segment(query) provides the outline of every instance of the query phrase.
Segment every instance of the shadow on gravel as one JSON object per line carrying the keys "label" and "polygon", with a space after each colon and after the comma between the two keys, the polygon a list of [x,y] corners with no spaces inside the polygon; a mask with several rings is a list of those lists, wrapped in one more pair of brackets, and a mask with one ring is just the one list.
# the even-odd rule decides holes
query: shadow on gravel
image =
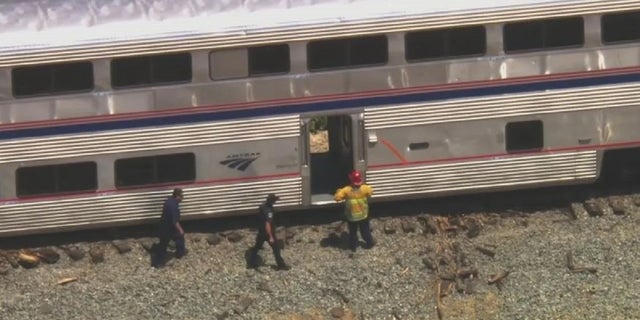
{"label": "shadow on gravel", "polygon": [[344,250],[350,250],[348,242],[349,240],[348,233],[344,231],[338,232],[340,233],[335,232],[331,232],[324,238],[320,242],[320,246],[324,248],[329,247]]}
{"label": "shadow on gravel", "polygon": [[[254,265],[251,264],[251,251],[252,247],[248,247],[245,251],[244,253],[245,263],[247,269],[254,269],[264,265],[264,261],[260,254],[259,253],[256,260],[256,264]],[[260,249],[261,252],[264,248],[264,244]]]}

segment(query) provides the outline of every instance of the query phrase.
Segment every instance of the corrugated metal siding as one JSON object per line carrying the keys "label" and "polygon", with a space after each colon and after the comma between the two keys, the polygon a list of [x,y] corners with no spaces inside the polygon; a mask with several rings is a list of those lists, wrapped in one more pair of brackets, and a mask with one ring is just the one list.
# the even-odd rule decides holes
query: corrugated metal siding
{"label": "corrugated metal siding", "polygon": [[[227,33],[212,31],[205,35],[200,34],[194,35],[190,33],[158,39],[151,39],[136,41],[119,40],[109,43],[93,43],[86,41],[79,45],[61,47],[16,49],[0,55],[0,67],[46,63],[75,60],[87,60],[120,56],[143,55],[183,51],[219,49],[227,47],[246,46],[293,41],[301,41],[315,39],[395,32],[477,24],[498,23],[526,19],[537,19],[562,16],[605,13],[605,12],[640,9],[640,2],[636,0],[598,0],[594,1],[572,1],[553,4],[512,8],[500,8],[492,10],[481,10],[470,12],[451,12],[434,15],[408,16],[404,14],[389,18],[369,17],[345,22],[337,12],[336,22],[292,26],[285,24],[281,27],[247,27],[243,30],[233,30]],[[116,39],[123,35],[113,34]],[[256,15],[257,23],[260,16]]]}
{"label": "corrugated metal siding", "polygon": [[509,187],[552,182],[589,180],[597,178],[597,151],[592,151],[536,155],[442,164],[374,170],[367,171],[367,182],[375,189],[375,196],[382,197],[417,194],[440,193],[465,190],[489,190],[493,188]]}
{"label": "corrugated metal siding", "polygon": [[249,141],[255,141],[278,138],[295,137],[300,136],[300,124],[299,116],[289,116],[276,118],[234,121],[153,128],[123,131],[112,131],[89,134],[82,134],[30,139],[21,139],[10,141],[3,141],[0,151],[0,163],[74,157],[79,156],[166,149],[193,146],[212,145],[232,142]]}
{"label": "corrugated metal siding", "polygon": [[510,117],[537,114],[567,112],[622,107],[640,104],[640,97],[637,93],[640,88],[640,84],[636,83],[628,85],[611,87],[592,87],[583,89],[561,90],[555,90],[551,92],[530,93],[513,95],[495,96],[485,98],[449,100],[440,102],[421,103],[379,108],[365,109],[366,129],[376,129],[433,124],[440,123]]}
{"label": "corrugated metal siding", "polygon": [[[90,226],[95,227],[99,226],[149,222],[159,218],[163,202],[168,195],[168,191],[155,191],[149,192],[100,194],[93,196],[34,202],[4,203],[0,212],[0,235],[5,236],[78,228]],[[284,179],[233,184],[201,186],[184,188],[185,200],[181,205],[182,216],[187,219],[191,216],[215,217],[235,211],[255,210],[269,192],[275,192],[282,197],[277,206],[293,206],[300,205],[302,200],[301,186],[303,180],[299,177]]]}

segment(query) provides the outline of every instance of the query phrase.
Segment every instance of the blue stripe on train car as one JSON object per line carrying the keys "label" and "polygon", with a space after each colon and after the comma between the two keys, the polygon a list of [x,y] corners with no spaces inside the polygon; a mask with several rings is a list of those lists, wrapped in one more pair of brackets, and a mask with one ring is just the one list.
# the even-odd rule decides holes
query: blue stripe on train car
{"label": "blue stripe on train car", "polygon": [[445,88],[441,90],[400,95],[375,96],[360,98],[351,98],[347,96],[342,100],[335,100],[307,103],[294,104],[282,106],[276,105],[264,106],[242,110],[214,111],[203,113],[188,113],[154,118],[152,114],[146,118],[140,118],[76,124],[17,129],[0,132],[0,140],[46,136],[77,133],[175,125],[211,121],[240,119],[252,117],[267,116],[357,108],[382,106],[462,98],[481,97],[496,95],[520,93],[585,87],[612,84],[619,84],[640,81],[640,73],[633,73],[580,78],[560,79],[536,82],[520,82],[516,84],[504,84],[453,90]]}

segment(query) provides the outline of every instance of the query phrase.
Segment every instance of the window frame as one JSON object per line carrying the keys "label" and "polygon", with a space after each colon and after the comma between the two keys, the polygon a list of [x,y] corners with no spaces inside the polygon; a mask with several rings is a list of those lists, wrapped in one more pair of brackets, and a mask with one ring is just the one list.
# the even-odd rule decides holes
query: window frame
{"label": "window frame", "polygon": [[[97,162],[93,161],[76,162],[48,165],[44,165],[28,166],[17,168],[15,172],[15,184],[16,196],[19,198],[25,198],[57,195],[78,193],[95,192],[98,188],[98,173]],[[42,187],[42,179],[46,176],[42,173],[49,173],[52,181],[45,181],[50,184],[51,190],[39,192],[22,192],[26,189],[33,189],[33,187],[25,186],[22,177],[27,181],[37,175],[39,187]],[[74,188],[68,188],[62,189],[64,183],[73,180],[73,174],[79,174],[78,177],[87,177],[86,170],[92,171],[91,179],[85,182],[89,187],[80,189]],[[21,173],[27,170],[33,170],[27,174],[25,178]],[[87,166],[83,168],[78,168],[73,166]],[[42,170],[48,170],[51,172],[42,172]],[[83,171],[77,171],[80,169],[84,169]]]}
{"label": "window frame", "polygon": [[[190,83],[193,82],[193,58],[191,52],[180,52],[176,53],[160,54],[113,58],[109,61],[110,83],[113,90],[123,90],[135,88],[139,88],[161,86],[168,86],[178,84]],[[183,57],[189,57],[184,61],[179,62],[185,64],[179,67],[188,68],[188,75],[174,80],[156,80],[158,71],[163,59],[169,59],[173,58],[177,59]],[[116,83],[130,74],[117,74],[115,69],[130,70],[134,67],[141,69],[148,69],[146,74],[142,74],[147,80],[143,82],[129,83]]]}
{"label": "window frame", "polygon": [[[356,69],[377,66],[383,66],[388,64],[390,55],[389,50],[389,40],[387,34],[376,34],[359,37],[338,38],[314,40],[306,43],[306,67],[309,72],[320,72],[350,69]],[[354,64],[352,55],[354,43],[363,40],[384,40],[384,50],[379,52],[384,54],[384,61],[378,62]],[[329,45],[333,42],[337,45],[343,44],[345,46],[339,49],[344,50],[344,65],[312,67],[313,60],[312,56],[313,46]]]}
{"label": "window frame", "polygon": [[[624,16],[633,15],[637,15],[637,17],[640,21],[640,15],[640,11],[629,11],[625,12],[619,12],[604,14],[600,17],[601,39],[602,44],[607,45],[613,45],[631,43],[640,42],[640,31],[637,32],[637,36],[631,39],[615,40],[606,40],[605,38],[609,32],[605,32],[605,28],[608,23],[627,24],[620,21],[605,21],[609,18],[613,18],[615,17],[620,18]],[[640,28],[640,22],[638,20],[636,27]],[[619,28],[619,25],[615,26]]]}
{"label": "window frame", "polygon": [[[116,189],[127,189],[158,185],[178,183],[194,182],[197,178],[196,171],[196,157],[194,152],[182,152],[178,153],[166,154],[159,155],[141,156],[117,159],[114,163],[114,185]],[[186,162],[174,163],[165,167],[179,167],[186,173],[187,177],[180,177],[177,179],[161,179],[162,174],[159,170],[160,162],[169,160],[172,156]],[[151,175],[139,177],[137,179],[146,181],[141,182],[137,182],[120,178],[121,174],[125,176],[131,174],[132,170],[136,170],[135,166],[148,168],[152,171]],[[130,167],[121,168],[120,165],[130,164]],[[135,164],[136,160],[140,163]]]}
{"label": "window frame", "polygon": [[[502,26],[503,42],[503,51],[507,54],[515,54],[535,52],[555,50],[562,50],[576,48],[581,48],[585,46],[585,24],[584,17],[580,16],[570,16],[568,17],[555,18],[549,19],[531,20],[506,23]],[[570,23],[573,21],[580,21],[580,39],[579,43],[562,45],[548,45],[551,33],[549,24]],[[517,38],[518,34],[512,34],[507,30],[511,27],[523,28],[527,27],[535,29],[540,29],[540,46],[524,48],[509,49],[510,38]],[[518,30],[517,31],[522,32],[522,30]]]}
{"label": "window frame", "polygon": [[[76,62],[59,63],[49,64],[24,66],[16,67],[11,69],[11,93],[14,98],[19,99],[48,96],[66,95],[73,94],[90,92],[95,89],[95,76],[92,61],[78,61]],[[77,71],[90,78],[82,80],[88,80],[88,86],[66,89],[60,89],[56,90],[57,79],[69,74],[69,70],[61,73],[61,69],[72,67],[83,68],[73,71]],[[20,85],[16,85],[19,80],[24,83],[33,83],[33,80],[23,79],[19,79],[24,76],[25,78],[34,77],[47,77],[47,88],[40,92],[22,93],[18,93],[16,89]],[[77,77],[79,73],[74,73],[69,77]],[[25,74],[29,72],[34,72],[31,75]],[[26,73],[21,75],[16,73],[22,73]],[[35,73],[41,73],[39,76]]]}
{"label": "window frame", "polygon": [[[469,26],[450,28],[432,29],[411,31],[404,34],[404,58],[407,63],[416,63],[452,59],[459,59],[486,56],[488,44],[487,43],[487,31],[485,25],[474,25]],[[481,28],[483,39],[481,52],[464,54],[450,54],[451,48],[454,41],[454,32],[459,32],[468,30],[470,33]],[[429,34],[441,35],[441,41],[443,55],[431,57],[425,56],[426,57],[409,58],[409,53],[415,51],[410,49],[411,42],[418,41],[418,39],[411,41],[410,38],[414,37],[418,38]]]}

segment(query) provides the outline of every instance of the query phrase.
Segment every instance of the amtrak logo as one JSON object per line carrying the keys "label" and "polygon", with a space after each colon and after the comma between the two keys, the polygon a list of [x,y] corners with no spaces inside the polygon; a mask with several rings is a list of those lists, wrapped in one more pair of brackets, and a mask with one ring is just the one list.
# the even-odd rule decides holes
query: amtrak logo
{"label": "amtrak logo", "polygon": [[252,163],[260,157],[260,153],[244,153],[238,154],[228,155],[225,160],[219,162],[219,163],[228,167],[234,169],[241,171],[245,171]]}

